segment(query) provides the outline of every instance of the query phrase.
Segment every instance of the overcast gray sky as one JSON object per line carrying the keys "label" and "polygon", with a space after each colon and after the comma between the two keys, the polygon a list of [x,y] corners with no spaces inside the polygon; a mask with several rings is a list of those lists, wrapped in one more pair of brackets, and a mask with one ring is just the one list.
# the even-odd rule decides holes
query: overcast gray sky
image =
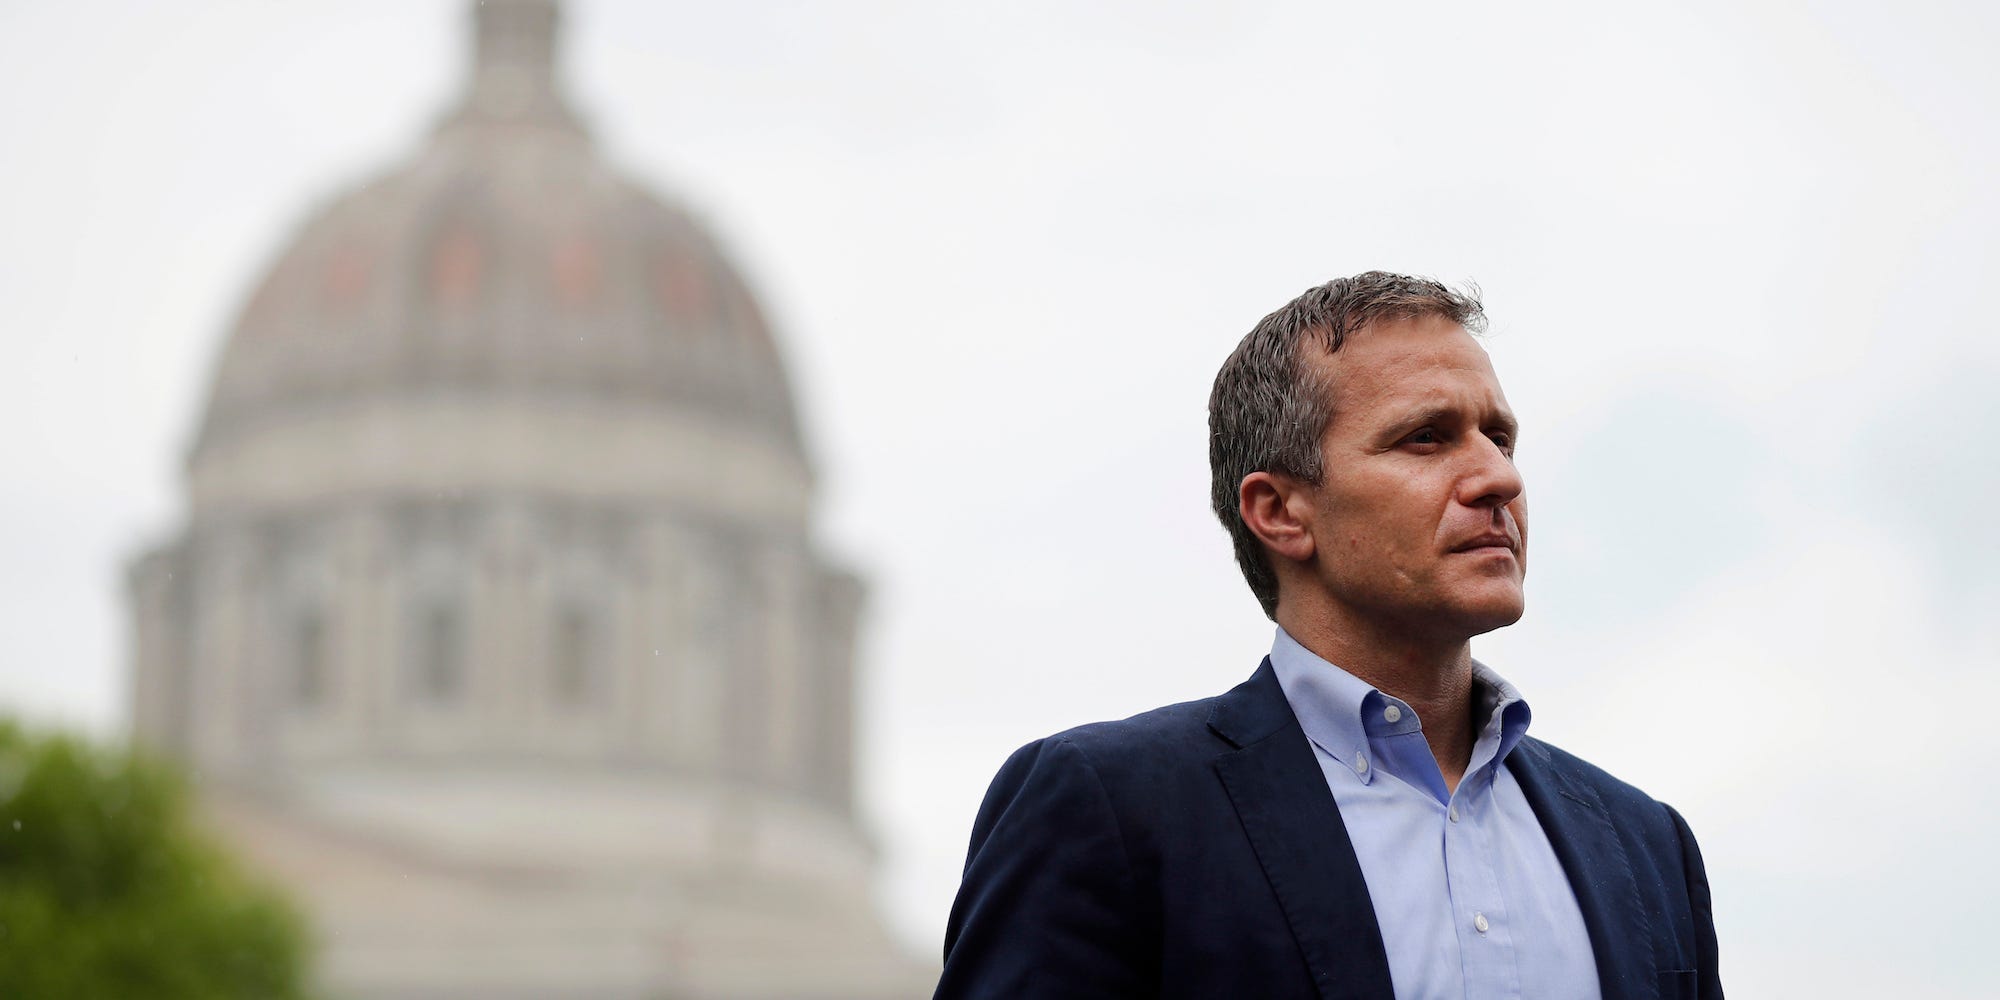
{"label": "overcast gray sky", "polygon": [[[740,259],[781,329],[823,475],[822,536],[874,584],[864,643],[865,807],[886,848],[882,900],[913,949],[935,949],[978,797],[1008,751],[1053,730],[1224,690],[1253,670],[1270,637],[1206,508],[1205,403],[1215,367],[1256,318],[1325,277],[1379,267],[1479,282],[1494,322],[1489,347],[1518,414],[1535,526],[1528,618],[1475,644],[1535,705],[1535,731],[1680,807],[1706,848],[1728,983],[1743,996],[1990,996],[1987,902],[1999,891],[1991,707],[2000,703],[1994,499],[2000,496],[2000,344],[1989,294],[2000,258],[1998,7],[1978,3],[1416,4],[1141,3],[604,3],[571,5],[566,78],[615,163],[697,207]],[[0,3],[0,469],[0,709],[117,732],[124,717],[123,558],[180,516],[179,465],[219,342],[259,268],[314,206],[410,152],[454,92],[465,53],[459,2]]]}

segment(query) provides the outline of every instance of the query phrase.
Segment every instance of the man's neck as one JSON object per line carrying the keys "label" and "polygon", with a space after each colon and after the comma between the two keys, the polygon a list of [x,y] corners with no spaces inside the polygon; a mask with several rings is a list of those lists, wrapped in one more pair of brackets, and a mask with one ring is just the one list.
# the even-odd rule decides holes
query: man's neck
{"label": "man's neck", "polygon": [[1389,630],[1333,612],[1303,612],[1281,605],[1277,615],[1280,626],[1306,649],[1383,692],[1400,699],[1415,709],[1448,790],[1455,790],[1469,762],[1475,738],[1472,716],[1473,682],[1469,639],[1441,640]]}

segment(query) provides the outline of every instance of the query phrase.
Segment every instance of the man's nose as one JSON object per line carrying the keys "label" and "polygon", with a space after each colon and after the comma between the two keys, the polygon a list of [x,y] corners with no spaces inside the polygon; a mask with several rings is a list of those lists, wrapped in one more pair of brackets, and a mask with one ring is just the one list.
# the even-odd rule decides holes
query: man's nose
{"label": "man's nose", "polygon": [[1469,507],[1497,507],[1506,505],[1521,495],[1525,488],[1524,481],[1511,457],[1496,442],[1482,436],[1474,446],[1468,460],[1471,464],[1460,482],[1460,501]]}

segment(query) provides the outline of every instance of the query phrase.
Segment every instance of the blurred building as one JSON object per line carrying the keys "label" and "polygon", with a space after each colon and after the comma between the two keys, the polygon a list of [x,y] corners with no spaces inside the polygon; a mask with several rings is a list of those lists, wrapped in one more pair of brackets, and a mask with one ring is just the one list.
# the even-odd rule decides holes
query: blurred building
{"label": "blurred building", "polygon": [[893,948],[871,901],[872,850],[853,813],[853,647],[860,583],[819,556],[808,531],[813,483],[781,357],[745,281],[694,218],[606,166],[556,84],[558,11],[548,2],[489,0],[475,8],[476,50],[464,96],[413,161],[337,198],[309,219],[256,287],[223,351],[188,465],[189,521],[179,536],[136,559],[129,572],[136,625],[134,715],[138,739],[193,765],[215,822],[242,851],[293,889],[317,922],[323,981],[333,998],[886,998],[924,995],[935,975]]}

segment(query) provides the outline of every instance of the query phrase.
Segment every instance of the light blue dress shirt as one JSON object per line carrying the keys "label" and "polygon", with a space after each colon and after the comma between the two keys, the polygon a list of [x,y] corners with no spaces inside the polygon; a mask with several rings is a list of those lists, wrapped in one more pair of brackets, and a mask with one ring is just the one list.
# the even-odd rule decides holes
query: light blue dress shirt
{"label": "light blue dress shirt", "polygon": [[1316,656],[1279,628],[1270,659],[1288,702],[1313,746],[1354,848],[1384,941],[1395,994],[1403,1000],[1522,998],[1529,1000],[1600,1000],[1597,972],[1585,925],[1568,881],[1535,815],[1503,761],[1525,734],[1530,718],[1529,706],[1509,683],[1475,660],[1476,715],[1484,720],[1457,791],[1449,792],[1412,707]]}

